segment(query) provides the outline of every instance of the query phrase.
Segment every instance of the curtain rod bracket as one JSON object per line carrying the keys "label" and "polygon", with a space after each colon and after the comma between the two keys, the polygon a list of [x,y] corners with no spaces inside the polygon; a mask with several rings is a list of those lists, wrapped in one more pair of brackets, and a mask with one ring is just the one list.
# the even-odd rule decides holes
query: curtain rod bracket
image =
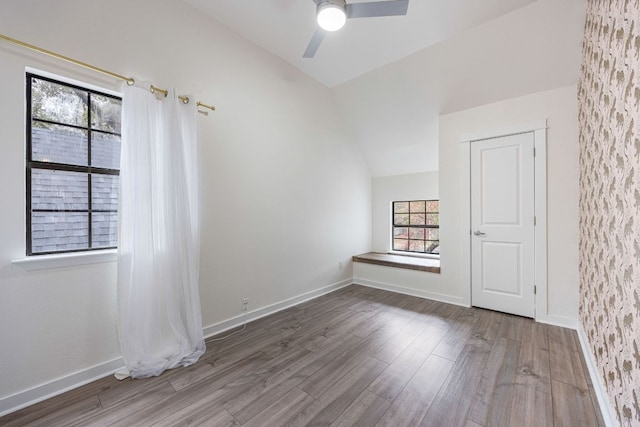
{"label": "curtain rod bracket", "polygon": [[214,111],[216,110],[215,106],[211,105],[208,105],[198,101],[197,103],[197,107],[203,107],[211,110]]}
{"label": "curtain rod bracket", "polygon": [[158,88],[152,85],[150,85],[150,89],[151,93],[155,94],[156,92],[161,94],[166,98],[168,94],[168,91],[160,88]]}
{"label": "curtain rod bracket", "polygon": [[[133,86],[136,82],[134,78],[125,76],[97,67],[74,59],[45,49],[39,47],[10,37],[2,34],[0,34],[0,39],[1,39],[39,53],[64,61],[77,65],[102,74],[107,75],[126,82],[128,86]],[[157,92],[167,97],[169,91],[150,85],[150,91],[155,94]],[[205,104],[201,102],[197,102],[197,107],[201,107],[206,108],[212,111],[216,110],[214,106]],[[189,99],[185,97],[186,100],[180,97],[185,104],[189,104]]]}

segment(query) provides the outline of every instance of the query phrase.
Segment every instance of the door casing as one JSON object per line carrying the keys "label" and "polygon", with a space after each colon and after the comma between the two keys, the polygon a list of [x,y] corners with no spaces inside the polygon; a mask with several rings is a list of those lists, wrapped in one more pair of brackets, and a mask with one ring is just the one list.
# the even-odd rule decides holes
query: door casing
{"label": "door casing", "polygon": [[471,187],[470,183],[471,169],[471,144],[476,141],[530,132],[534,134],[535,162],[535,215],[536,219],[534,261],[534,282],[536,287],[535,302],[535,320],[549,323],[547,305],[547,199],[546,144],[546,119],[534,122],[464,136],[461,141],[461,211],[462,217],[460,234],[462,241],[462,288],[465,292],[465,298],[468,305],[472,305],[471,294]]}

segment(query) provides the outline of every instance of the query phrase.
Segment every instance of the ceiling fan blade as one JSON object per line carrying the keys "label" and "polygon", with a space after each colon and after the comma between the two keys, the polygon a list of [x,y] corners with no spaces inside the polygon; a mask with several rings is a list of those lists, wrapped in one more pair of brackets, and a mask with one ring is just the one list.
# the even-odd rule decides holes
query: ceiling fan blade
{"label": "ceiling fan blade", "polygon": [[409,0],[391,0],[389,1],[382,1],[361,3],[347,4],[346,9],[347,18],[381,17],[386,16],[398,16],[407,14]]}
{"label": "ceiling fan blade", "polygon": [[304,58],[313,58],[320,45],[326,34],[326,31],[318,27],[314,33],[303,55]]}

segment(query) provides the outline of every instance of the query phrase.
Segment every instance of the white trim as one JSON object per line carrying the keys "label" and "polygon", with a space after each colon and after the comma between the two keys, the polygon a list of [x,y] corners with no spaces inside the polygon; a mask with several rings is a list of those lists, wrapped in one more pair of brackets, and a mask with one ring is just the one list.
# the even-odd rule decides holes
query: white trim
{"label": "white trim", "polygon": [[[400,255],[429,258],[432,259],[440,259],[440,254],[426,253],[415,252],[405,251],[394,251],[393,248],[394,220],[393,204],[396,202],[402,202],[403,200],[392,200],[389,203],[389,210],[387,219],[387,223],[391,225],[389,229],[387,247],[391,248],[385,252],[392,255]],[[417,199],[415,200],[436,201],[440,202],[440,198],[434,199],[430,198],[428,199]],[[403,201],[412,201],[410,200],[405,200]]]}
{"label": "white trim", "polygon": [[535,319],[537,322],[560,327],[576,330],[578,324],[576,320],[568,317],[551,315],[546,316]]}
{"label": "white trim", "polygon": [[109,89],[79,80],[71,78],[39,69],[27,66],[24,70],[28,73],[34,74],[37,76],[48,78],[60,81],[71,85],[83,87],[83,88],[99,92],[118,97],[122,98],[122,93],[114,90]]}
{"label": "white trim", "polygon": [[463,299],[471,304],[471,247],[470,232],[471,228],[470,217],[471,213],[470,156],[470,144],[475,141],[531,132],[534,134],[534,144],[536,155],[534,161],[535,173],[535,209],[536,223],[534,240],[535,244],[535,273],[534,281],[537,291],[534,297],[535,305],[535,319],[541,322],[554,323],[557,319],[549,315],[547,304],[547,209],[546,205],[547,195],[546,153],[546,132],[547,124],[546,119],[520,125],[509,126],[498,130],[481,132],[467,136],[461,140],[460,151],[461,172],[462,176],[461,187],[462,200],[461,207],[462,216],[461,227],[461,238],[463,246],[462,274],[461,278],[464,292]]}
{"label": "white trim", "polygon": [[119,356],[118,358],[87,368],[26,390],[0,399],[0,417],[34,404],[79,387],[110,375],[124,366],[124,360]]}
{"label": "white trim", "polygon": [[545,130],[547,127],[547,120],[545,119],[522,124],[502,127],[497,129],[487,130],[462,135],[461,143],[470,142],[501,137],[530,132],[534,132],[540,130]]}
{"label": "white trim", "polygon": [[[39,385],[26,390],[0,399],[0,417],[97,380],[113,374],[126,366],[121,356],[115,359],[94,366]],[[333,284],[250,312],[245,315],[235,317],[203,328],[205,338],[215,335],[243,324],[266,316],[337,290],[352,284],[352,279],[349,278]]]}
{"label": "white trim", "polygon": [[395,251],[392,250],[385,252],[389,255],[394,255],[410,257],[429,259],[440,260],[440,255],[430,254],[424,253],[420,253],[405,251]]}
{"label": "white trim", "polygon": [[[354,278],[341,281],[320,289],[303,294],[250,312],[246,315],[236,317],[205,327],[203,331],[206,338],[226,331],[243,324],[275,313],[353,284],[424,298],[465,307],[470,307],[463,299],[443,294],[433,293],[360,278]],[[124,367],[124,360],[120,357],[108,361],[0,399],[0,417],[113,374]],[[607,427],[614,427],[618,425],[600,377],[583,328],[574,319],[558,316],[547,316],[543,319],[535,319],[543,323],[564,327],[577,330],[581,347],[602,415]]]}
{"label": "white trim", "polygon": [[353,283],[352,279],[346,279],[325,287],[293,297],[277,303],[272,304],[226,320],[204,327],[204,337],[208,338],[247,323],[278,312],[299,304],[316,298],[323,295],[330,293],[347,286]]}
{"label": "white trim", "polygon": [[591,351],[586,334],[581,324],[578,324],[577,329],[578,336],[584,357],[598,402],[601,413],[607,427],[615,427],[619,425],[610,402],[597,367],[593,354]]}
{"label": "white trim", "polygon": [[461,221],[462,229],[461,238],[462,250],[461,269],[462,297],[467,306],[471,306],[471,212],[471,200],[470,193],[471,183],[470,179],[471,171],[471,149],[470,142],[466,140],[461,146],[460,152],[461,172],[461,179],[462,187],[460,204],[461,210]]}
{"label": "white trim", "polygon": [[20,267],[27,271],[31,271],[56,268],[83,265],[117,261],[117,250],[111,249],[112,250],[89,251],[68,253],[48,255],[32,256],[21,259],[12,260],[11,263]]}
{"label": "white trim", "polygon": [[422,298],[465,307],[470,307],[465,302],[463,298],[456,297],[448,295],[414,289],[366,279],[354,277],[353,284],[363,285],[364,286],[393,292]]}
{"label": "white trim", "polygon": [[534,132],[534,148],[536,152],[534,162],[535,172],[535,207],[534,212],[536,219],[535,234],[534,238],[535,242],[535,275],[534,282],[536,286],[537,292],[535,296],[535,316],[536,320],[543,320],[550,317],[553,321],[553,316],[548,313],[548,287],[547,264],[547,171],[546,162],[547,164],[546,146],[546,120],[545,126],[537,128]]}

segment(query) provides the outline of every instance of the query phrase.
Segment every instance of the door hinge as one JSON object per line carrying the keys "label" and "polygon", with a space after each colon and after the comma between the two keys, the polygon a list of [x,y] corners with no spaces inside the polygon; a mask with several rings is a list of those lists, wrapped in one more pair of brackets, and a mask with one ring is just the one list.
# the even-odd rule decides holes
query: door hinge
{"label": "door hinge", "polygon": [[537,286],[534,285],[534,295],[538,294],[537,293]]}
{"label": "door hinge", "polygon": [[536,154],[536,149],[537,148],[533,147],[533,155],[535,158]]}
{"label": "door hinge", "polygon": [[534,226],[538,225],[537,224],[537,219],[535,215],[533,221],[534,222]]}

